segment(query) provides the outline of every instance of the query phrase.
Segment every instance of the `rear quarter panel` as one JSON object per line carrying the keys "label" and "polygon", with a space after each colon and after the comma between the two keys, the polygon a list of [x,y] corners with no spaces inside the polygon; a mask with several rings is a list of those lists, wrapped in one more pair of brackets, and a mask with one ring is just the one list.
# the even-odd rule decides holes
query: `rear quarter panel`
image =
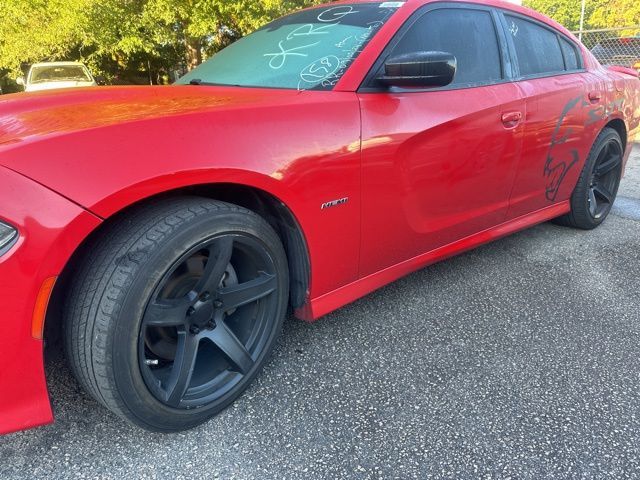
{"label": "rear quarter panel", "polygon": [[640,81],[638,77],[611,70],[602,66],[598,67],[589,73],[593,79],[591,83],[594,87],[598,86],[605,94],[603,103],[590,106],[588,113],[587,126],[592,132],[593,140],[604,126],[613,120],[618,119],[624,122],[627,134],[627,146],[624,157],[625,167],[634,144],[638,140],[640,133]]}

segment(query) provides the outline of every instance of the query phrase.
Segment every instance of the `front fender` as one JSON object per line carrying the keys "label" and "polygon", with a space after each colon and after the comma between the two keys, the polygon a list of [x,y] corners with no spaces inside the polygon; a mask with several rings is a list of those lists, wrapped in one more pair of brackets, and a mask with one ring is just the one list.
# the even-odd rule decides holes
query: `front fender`
{"label": "front fender", "polygon": [[[325,294],[357,279],[360,242],[360,113],[357,95],[344,92],[303,92],[299,94],[281,94],[278,101],[172,115],[138,119],[77,130],[65,130],[29,138],[22,135],[20,142],[5,146],[1,154],[3,164],[65,196],[104,219],[129,206],[159,194],[193,186],[213,184],[237,184],[265,191],[285,204],[297,220],[307,241],[312,272],[310,298]],[[321,208],[325,204],[344,199],[336,208]]]}
{"label": "front fender", "polygon": [[72,254],[85,237],[100,224],[100,220],[82,208],[48,189],[10,170],[0,167],[0,217],[18,229],[20,235],[19,240],[10,250],[0,258],[0,373],[0,434],[49,423],[52,419],[43,366],[43,341],[32,336],[32,324],[37,296],[45,280],[59,275]]}

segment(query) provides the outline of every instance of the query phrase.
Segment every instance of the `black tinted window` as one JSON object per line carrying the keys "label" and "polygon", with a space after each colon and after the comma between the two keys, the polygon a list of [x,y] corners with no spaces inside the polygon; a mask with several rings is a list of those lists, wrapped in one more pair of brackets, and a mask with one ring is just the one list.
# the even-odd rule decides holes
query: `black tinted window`
{"label": "black tinted window", "polygon": [[577,53],[576,48],[569,42],[561,37],[560,41],[565,60],[566,68],[568,70],[575,70],[580,68],[580,64]]}
{"label": "black tinted window", "polygon": [[557,35],[552,31],[536,24],[520,18],[506,15],[508,30],[514,42],[521,75],[525,76],[564,71],[564,62]]}
{"label": "black tinted window", "polygon": [[489,12],[476,10],[457,9],[439,9],[427,13],[418,20],[409,30],[395,49],[393,55],[422,51],[441,51],[453,54],[457,60],[457,71],[452,85],[486,83],[491,83],[502,78],[500,56],[494,23]]}

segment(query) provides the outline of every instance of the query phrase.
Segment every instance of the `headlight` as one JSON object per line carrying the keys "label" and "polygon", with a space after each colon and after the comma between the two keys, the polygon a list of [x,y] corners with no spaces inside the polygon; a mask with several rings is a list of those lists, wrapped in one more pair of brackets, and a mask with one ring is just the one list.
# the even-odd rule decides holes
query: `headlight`
{"label": "headlight", "polygon": [[18,233],[16,229],[0,221],[0,254],[4,253],[5,248],[9,246],[16,238]]}

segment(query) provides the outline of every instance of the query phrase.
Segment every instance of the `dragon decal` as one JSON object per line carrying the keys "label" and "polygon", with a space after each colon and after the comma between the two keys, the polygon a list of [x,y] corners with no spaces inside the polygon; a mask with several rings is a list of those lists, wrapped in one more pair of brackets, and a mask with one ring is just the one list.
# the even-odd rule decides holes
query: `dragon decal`
{"label": "dragon decal", "polygon": [[[545,164],[544,173],[546,180],[546,198],[551,202],[555,201],[560,188],[566,176],[572,168],[580,159],[578,150],[574,148],[568,150],[557,148],[566,143],[574,132],[571,128],[566,125],[566,119],[574,109],[587,107],[591,104],[580,96],[570,100],[564,107],[552,134],[550,146]],[[624,98],[619,98],[605,105],[599,105],[587,111],[585,126],[589,126],[607,119],[616,111],[622,110],[625,102]]]}
{"label": "dragon decal", "polygon": [[566,176],[574,165],[579,162],[579,154],[577,149],[573,148],[568,151],[560,152],[558,146],[565,144],[573,132],[573,130],[565,125],[565,121],[567,117],[575,108],[584,108],[587,104],[581,96],[570,100],[565,106],[553,131],[550,146],[545,164],[544,175],[547,180],[545,191],[547,200],[554,202],[559,190]]}

